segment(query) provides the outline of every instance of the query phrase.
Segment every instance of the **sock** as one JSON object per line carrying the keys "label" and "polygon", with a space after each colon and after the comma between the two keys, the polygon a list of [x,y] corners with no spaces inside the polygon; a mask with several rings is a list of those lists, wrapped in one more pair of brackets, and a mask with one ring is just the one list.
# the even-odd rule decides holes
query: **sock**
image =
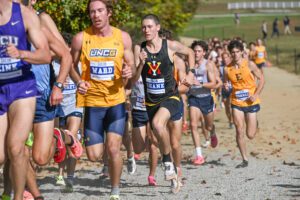
{"label": "sock", "polygon": [[120,192],[119,187],[120,186],[113,186],[111,190],[111,195],[119,195]]}
{"label": "sock", "polygon": [[213,125],[212,130],[211,129],[210,134],[211,136],[215,134],[215,125]]}
{"label": "sock", "polygon": [[170,153],[168,154],[163,154],[163,162],[172,162],[171,158]]}
{"label": "sock", "polygon": [[197,157],[198,156],[202,156],[202,151],[201,147],[196,147],[195,152]]}
{"label": "sock", "polygon": [[128,161],[133,161],[134,159],[134,157],[132,156],[130,157],[128,157]]}

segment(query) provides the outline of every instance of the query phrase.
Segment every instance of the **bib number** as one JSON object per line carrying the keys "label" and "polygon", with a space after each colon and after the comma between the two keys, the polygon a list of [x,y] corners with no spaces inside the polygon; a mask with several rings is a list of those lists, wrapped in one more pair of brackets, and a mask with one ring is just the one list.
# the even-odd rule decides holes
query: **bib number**
{"label": "bib number", "polygon": [[90,67],[91,79],[101,81],[109,81],[114,79],[114,61],[98,62],[91,61],[90,63]]}
{"label": "bib number", "polygon": [[148,93],[153,94],[164,94],[165,92],[165,80],[163,79],[156,79],[146,78],[147,90]]}
{"label": "bib number", "polygon": [[237,100],[242,101],[244,101],[248,99],[249,97],[249,90],[239,90],[241,91],[237,91],[236,90],[235,95],[237,99]]}
{"label": "bib number", "polygon": [[12,78],[14,78],[22,76],[22,70],[20,66],[21,66],[21,60],[19,59],[17,59],[6,57],[2,58],[0,58],[0,80],[4,80]]}

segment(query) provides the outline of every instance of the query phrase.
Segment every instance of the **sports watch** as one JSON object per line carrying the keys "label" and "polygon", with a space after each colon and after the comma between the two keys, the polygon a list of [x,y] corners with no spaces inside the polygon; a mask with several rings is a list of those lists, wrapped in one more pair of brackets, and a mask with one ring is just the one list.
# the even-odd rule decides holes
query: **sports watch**
{"label": "sports watch", "polygon": [[54,85],[60,89],[63,90],[64,88],[63,84],[59,82],[54,82]]}

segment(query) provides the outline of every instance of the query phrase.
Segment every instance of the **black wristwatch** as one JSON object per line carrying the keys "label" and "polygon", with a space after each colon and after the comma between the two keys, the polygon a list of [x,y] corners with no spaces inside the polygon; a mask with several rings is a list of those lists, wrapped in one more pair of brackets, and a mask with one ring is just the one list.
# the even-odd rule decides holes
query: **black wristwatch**
{"label": "black wristwatch", "polygon": [[54,85],[59,88],[59,89],[64,90],[64,87],[62,83],[58,82],[54,82]]}
{"label": "black wristwatch", "polygon": [[193,73],[194,74],[195,74],[195,70],[196,69],[192,68],[188,70]]}

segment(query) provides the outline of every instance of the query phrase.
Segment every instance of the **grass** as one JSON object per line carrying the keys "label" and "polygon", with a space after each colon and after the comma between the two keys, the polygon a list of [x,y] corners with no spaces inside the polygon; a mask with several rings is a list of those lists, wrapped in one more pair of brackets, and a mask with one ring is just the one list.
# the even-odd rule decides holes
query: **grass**
{"label": "grass", "polygon": [[[187,27],[183,32],[182,36],[195,38],[202,39],[206,40],[214,36],[221,38],[232,38],[238,36],[242,37],[246,42],[255,41],[256,37],[261,37],[261,32],[260,28],[263,20],[266,20],[268,24],[268,33],[270,37],[272,30],[272,23],[275,17],[278,17],[279,21],[279,30],[283,33],[283,24],[282,20],[284,15],[278,15],[274,15],[260,16],[249,16],[245,17],[241,16],[240,20],[241,22],[239,26],[234,25],[233,15],[226,16],[222,17],[210,17],[206,18],[197,16],[197,15],[192,19]],[[299,57],[298,62],[298,71],[300,71],[300,32],[294,33],[294,25],[300,26],[300,15],[295,15],[290,17],[292,24],[291,29],[293,32],[293,36],[283,36],[278,38],[268,39],[267,44],[267,48],[269,52],[269,57],[272,63],[291,72],[295,71],[294,62],[294,50],[296,49],[298,53]],[[276,45],[279,50],[278,59],[276,59]],[[279,61],[278,65],[276,61]]]}

